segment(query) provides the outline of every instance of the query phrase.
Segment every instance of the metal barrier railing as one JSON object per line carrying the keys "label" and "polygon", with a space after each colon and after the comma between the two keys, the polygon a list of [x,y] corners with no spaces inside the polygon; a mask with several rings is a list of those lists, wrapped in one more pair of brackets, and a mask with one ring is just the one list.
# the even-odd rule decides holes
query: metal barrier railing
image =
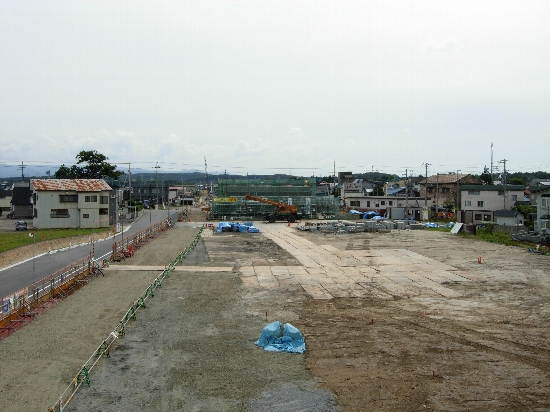
{"label": "metal barrier railing", "polygon": [[70,294],[87,282],[89,277],[96,276],[101,273],[101,267],[106,265],[115,258],[122,256],[126,258],[127,249],[137,249],[147,240],[157,233],[171,226],[171,220],[167,218],[123,239],[119,244],[114,243],[112,251],[96,259],[89,256],[78,261],[6,297],[0,301],[0,339],[16,331],[23,324],[27,324],[27,319],[32,318],[46,309],[48,300],[52,302],[57,298],[62,298]]}
{"label": "metal barrier railing", "polygon": [[83,384],[91,386],[90,373],[103,356],[109,358],[111,349],[117,340],[125,336],[126,332],[126,324],[131,320],[137,320],[136,314],[139,309],[145,308],[147,299],[154,297],[154,290],[162,286],[162,281],[169,276],[170,271],[174,269],[177,263],[181,263],[184,258],[195,248],[206,225],[202,225],[190,246],[180,253],[154,280],[149,286],[131,306],[112,332],[105,338],[95,351],[84,364],[53,406],[48,409],[48,412],[62,412]]}

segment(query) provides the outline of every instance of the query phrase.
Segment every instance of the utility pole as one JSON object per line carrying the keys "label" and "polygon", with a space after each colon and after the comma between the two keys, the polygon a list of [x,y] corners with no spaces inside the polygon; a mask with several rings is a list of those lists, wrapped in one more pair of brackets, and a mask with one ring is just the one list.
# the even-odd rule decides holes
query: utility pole
{"label": "utility pole", "polygon": [[493,169],[493,143],[491,143],[491,170],[490,168],[491,179],[494,180]]}
{"label": "utility pole", "polygon": [[425,166],[425,202],[425,207],[427,207],[427,191],[428,173],[428,166],[432,164],[427,163],[423,163],[423,166]]}
{"label": "utility pole", "polygon": [[506,210],[506,196],[507,186],[506,165],[507,159],[502,159],[504,160],[499,161],[499,163],[503,163],[503,167],[504,171],[503,172],[504,190],[504,210]]}
{"label": "utility pole", "polygon": [[405,183],[406,195],[406,214],[405,212],[406,216],[408,212],[408,185],[407,187],[408,179],[408,169],[406,169]]}
{"label": "utility pole", "polygon": [[436,176],[436,215],[439,211],[439,196],[438,183],[439,173],[437,173]]}
{"label": "utility pole", "polygon": [[24,168],[27,166],[24,166],[23,160],[21,163],[21,166],[18,166],[19,169],[21,169],[21,178],[24,183]]}
{"label": "utility pole", "polygon": [[456,191],[456,197],[455,210],[455,214],[460,209],[459,204],[459,172],[462,170],[457,170],[456,173],[456,182],[457,186]]}
{"label": "utility pole", "polygon": [[207,181],[209,180],[208,177],[207,166],[206,157],[204,157],[205,164],[205,168],[206,184],[206,188],[209,195],[208,184],[209,182]]}
{"label": "utility pole", "polygon": [[159,193],[158,190],[158,170],[160,167],[159,165],[158,167],[158,162],[156,162],[155,171],[156,189],[156,206],[155,210],[158,210],[158,197]]}

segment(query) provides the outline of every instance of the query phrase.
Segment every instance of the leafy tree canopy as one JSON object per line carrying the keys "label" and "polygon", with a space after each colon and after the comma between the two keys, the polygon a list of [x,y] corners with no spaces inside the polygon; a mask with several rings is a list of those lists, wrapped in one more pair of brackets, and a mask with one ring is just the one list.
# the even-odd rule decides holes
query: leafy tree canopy
{"label": "leafy tree canopy", "polygon": [[493,183],[493,179],[490,172],[486,166],[485,165],[483,173],[479,176],[479,177],[485,185],[492,185]]}
{"label": "leafy tree canopy", "polygon": [[[55,177],[59,179],[101,179],[105,177],[109,177],[115,179],[124,174],[124,172],[115,170],[116,166],[107,162],[108,158],[104,155],[94,150],[90,151],[81,151],[76,155],[77,163],[69,168],[63,164],[54,174]],[[83,166],[77,166],[83,164]]]}

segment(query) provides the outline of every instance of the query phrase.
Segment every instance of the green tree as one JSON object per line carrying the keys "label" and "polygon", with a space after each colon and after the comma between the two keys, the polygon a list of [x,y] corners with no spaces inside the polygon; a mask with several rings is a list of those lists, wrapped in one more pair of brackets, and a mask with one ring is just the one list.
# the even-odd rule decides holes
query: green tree
{"label": "green tree", "polygon": [[483,173],[479,176],[479,177],[485,185],[491,185],[493,184],[493,180],[491,174],[486,166],[485,165]]}
{"label": "green tree", "polygon": [[512,179],[511,177],[507,183],[514,185],[525,185],[525,180],[524,182],[523,178],[517,177],[513,177]]}
{"label": "green tree", "polygon": [[[77,165],[72,165],[70,168],[62,164],[58,170],[54,174],[55,177],[59,179],[101,179],[105,177],[109,177],[115,179],[124,174],[124,172],[116,170],[116,166],[107,162],[108,158],[104,155],[94,150],[90,151],[82,151],[78,153],[76,157],[77,161]],[[85,164],[82,166],[76,166],[81,164]]]}

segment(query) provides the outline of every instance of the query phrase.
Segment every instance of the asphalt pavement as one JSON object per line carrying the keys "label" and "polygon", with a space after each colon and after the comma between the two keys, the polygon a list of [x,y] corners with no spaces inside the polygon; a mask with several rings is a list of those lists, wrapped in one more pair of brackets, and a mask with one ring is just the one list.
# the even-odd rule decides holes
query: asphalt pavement
{"label": "asphalt pavement", "polygon": [[[44,278],[88,256],[92,253],[92,246],[89,242],[68,248],[37,256],[33,259],[27,260],[0,270],[0,299],[7,296]],[[104,240],[100,241],[94,242],[94,257],[97,259],[109,253],[112,249],[112,245],[114,241],[121,241],[123,236],[130,236],[145,228],[166,218],[171,215],[173,223],[177,218],[177,210],[172,209],[170,210],[146,210],[133,222],[123,222],[124,231]]]}

